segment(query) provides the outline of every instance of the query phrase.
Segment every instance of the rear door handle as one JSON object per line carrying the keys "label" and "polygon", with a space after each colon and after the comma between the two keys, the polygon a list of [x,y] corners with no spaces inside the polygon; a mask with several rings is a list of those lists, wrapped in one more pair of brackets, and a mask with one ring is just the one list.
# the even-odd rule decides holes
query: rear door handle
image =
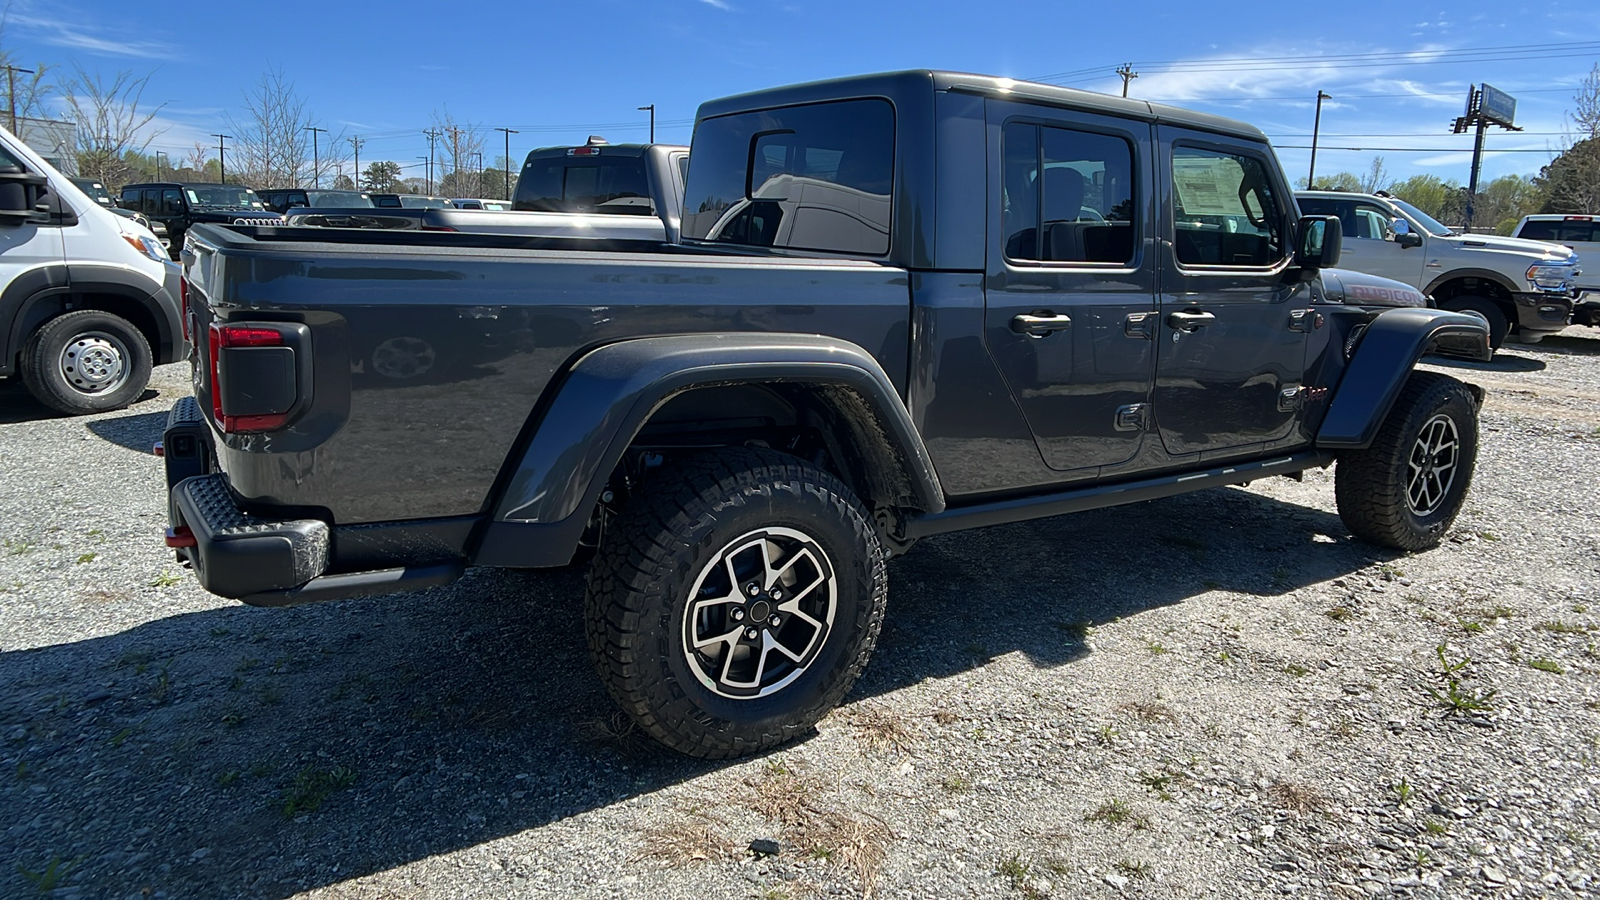
{"label": "rear door handle", "polygon": [[1200,328],[1214,324],[1217,320],[1214,314],[1207,312],[1171,312],[1166,318],[1167,325],[1175,330],[1187,333],[1191,333]]}
{"label": "rear door handle", "polygon": [[1070,326],[1071,320],[1069,316],[1048,311],[1040,311],[1032,314],[1019,314],[1011,320],[1010,327],[1013,332],[1037,337],[1041,337]]}

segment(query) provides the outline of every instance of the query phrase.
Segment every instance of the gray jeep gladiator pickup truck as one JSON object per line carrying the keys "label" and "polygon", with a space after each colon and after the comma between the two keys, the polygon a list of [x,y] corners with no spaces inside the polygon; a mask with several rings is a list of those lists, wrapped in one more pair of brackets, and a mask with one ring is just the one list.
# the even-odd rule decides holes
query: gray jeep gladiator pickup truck
{"label": "gray jeep gladiator pickup truck", "polygon": [[[210,592],[272,607],[441,585],[471,566],[559,567],[591,552],[585,622],[595,664],[614,699],[652,737],[686,754],[723,758],[763,750],[800,735],[841,699],[866,664],[884,617],[887,559],[923,536],[1149,499],[1337,464],[1337,507],[1355,536],[1386,546],[1418,550],[1437,544],[1462,505],[1476,458],[1479,390],[1412,366],[1427,351],[1488,359],[1488,330],[1480,317],[1428,308],[1414,288],[1333,268],[1343,234],[1335,217],[1301,217],[1265,136],[1243,123],[1138,101],[969,74],[911,71],[777,88],[707,103],[698,111],[680,242],[654,243],[439,233],[389,233],[251,226],[195,226],[184,250],[196,393],[173,407],[163,443],[171,501],[167,539]],[[416,367],[374,376],[367,347],[409,345]]]}

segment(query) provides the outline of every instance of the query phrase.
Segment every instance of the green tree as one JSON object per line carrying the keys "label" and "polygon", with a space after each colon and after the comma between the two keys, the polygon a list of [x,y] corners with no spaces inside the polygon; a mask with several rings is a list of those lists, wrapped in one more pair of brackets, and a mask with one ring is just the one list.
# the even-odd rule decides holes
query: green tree
{"label": "green tree", "polygon": [[1308,187],[1308,180],[1304,178],[1297,179],[1296,190],[1340,191],[1351,192],[1364,192],[1363,179],[1355,174],[1347,172],[1341,172],[1331,176],[1319,176],[1314,187]]}
{"label": "green tree", "polygon": [[1600,211],[1600,137],[1592,137],[1579,141],[1542,169],[1535,181],[1546,194],[1542,211],[1548,213],[1569,213],[1590,214]]}
{"label": "green tree", "polygon": [[1544,192],[1531,177],[1520,175],[1507,175],[1493,180],[1480,189],[1475,201],[1475,221],[1495,224],[1496,233],[1509,236],[1522,216],[1538,212],[1545,203]]}
{"label": "green tree", "polygon": [[1461,186],[1453,181],[1447,181],[1436,176],[1424,174],[1414,176],[1393,184],[1387,189],[1391,195],[1403,200],[1442,222],[1460,221],[1465,213]]}
{"label": "green tree", "polygon": [[405,189],[401,181],[401,167],[398,162],[384,160],[371,163],[361,175],[361,188],[372,192],[391,193],[401,192]]}

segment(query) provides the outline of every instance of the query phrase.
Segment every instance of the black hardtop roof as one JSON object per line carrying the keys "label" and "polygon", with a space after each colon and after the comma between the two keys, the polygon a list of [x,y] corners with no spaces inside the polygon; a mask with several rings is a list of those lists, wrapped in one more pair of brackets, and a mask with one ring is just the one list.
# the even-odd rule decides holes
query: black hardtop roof
{"label": "black hardtop roof", "polygon": [[1090,112],[1171,124],[1265,142],[1267,137],[1257,128],[1243,121],[1141,100],[995,76],[936,70],[910,70],[852,76],[749,92],[705,102],[699,108],[696,121],[725,114],[804,103],[860,97],[879,96],[892,98],[913,96],[916,92],[943,91],[967,93],[999,99],[1012,99]]}
{"label": "black hardtop roof", "polygon": [[123,185],[123,190],[131,188],[175,188],[222,187],[237,188],[249,190],[256,190],[243,185],[200,182],[147,182],[131,183]]}

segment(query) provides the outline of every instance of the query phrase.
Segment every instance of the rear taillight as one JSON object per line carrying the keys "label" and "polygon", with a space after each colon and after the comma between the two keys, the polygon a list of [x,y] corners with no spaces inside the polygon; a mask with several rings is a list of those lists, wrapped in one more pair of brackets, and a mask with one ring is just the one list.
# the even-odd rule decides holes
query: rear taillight
{"label": "rear taillight", "polygon": [[285,348],[284,333],[276,328],[256,325],[232,325],[213,322],[210,327],[208,339],[211,382],[211,399],[214,418],[225,433],[233,433],[269,431],[280,427],[286,423],[289,415],[287,405],[282,412],[239,414],[231,413],[225,406],[221,367],[222,351],[228,349],[263,348]]}

